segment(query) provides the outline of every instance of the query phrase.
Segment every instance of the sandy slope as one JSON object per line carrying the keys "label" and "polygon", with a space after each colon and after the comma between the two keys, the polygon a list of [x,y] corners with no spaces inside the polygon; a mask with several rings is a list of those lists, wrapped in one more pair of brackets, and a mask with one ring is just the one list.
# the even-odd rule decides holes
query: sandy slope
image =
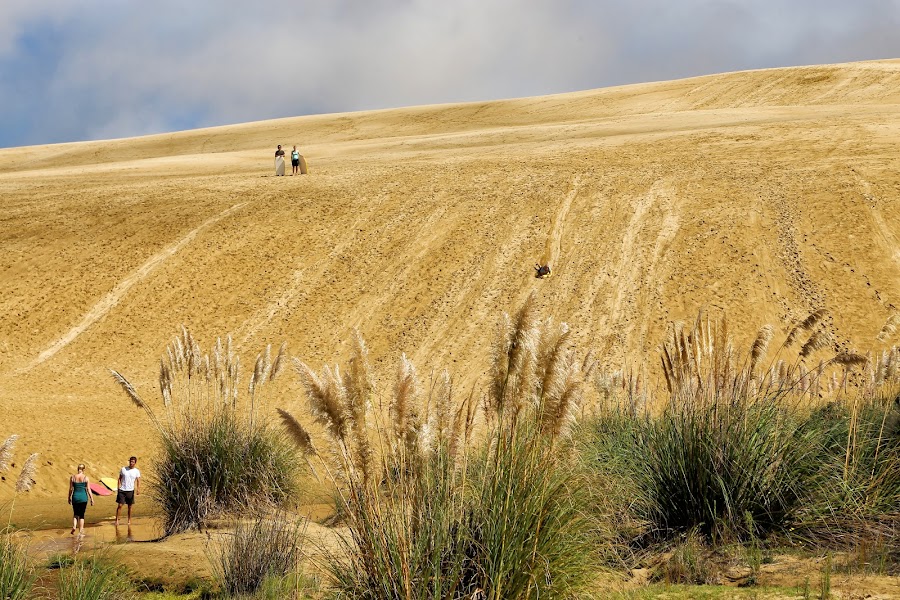
{"label": "sandy slope", "polygon": [[[400,352],[409,353],[423,373],[449,366],[465,389],[485,371],[490,335],[501,311],[513,309],[533,291],[546,312],[571,323],[583,348],[595,348],[610,365],[645,356],[656,369],[656,348],[669,321],[692,318],[700,307],[727,314],[735,334],[746,341],[766,321],[781,325],[819,308],[829,309],[836,346],[867,349],[900,300],[900,60],[747,72],[528,99],[286,119],[134,139],[0,150],[0,439],[13,432],[22,435],[15,459],[37,450],[43,455],[36,496],[60,493],[70,468],[84,460],[94,476],[111,474],[129,455],[153,452],[145,419],[117,390],[106,368],[118,368],[155,402],[157,358],[183,322],[209,347],[217,336],[232,333],[248,364],[265,344],[288,340],[290,352],[317,367],[345,356],[350,329],[362,329],[380,374],[392,375]],[[307,177],[271,177],[274,144],[299,145],[312,169]],[[295,375],[281,380],[276,403],[297,410],[302,404]],[[532,265],[542,259],[553,264],[553,278],[536,281]]]}

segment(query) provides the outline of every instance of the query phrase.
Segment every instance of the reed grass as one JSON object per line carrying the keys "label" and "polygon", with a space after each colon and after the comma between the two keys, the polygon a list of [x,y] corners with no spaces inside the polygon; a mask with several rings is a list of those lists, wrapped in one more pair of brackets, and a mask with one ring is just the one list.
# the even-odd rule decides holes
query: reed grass
{"label": "reed grass", "polygon": [[161,405],[154,409],[122,374],[112,370],[113,376],[131,402],[146,413],[157,434],[162,456],[150,466],[151,492],[162,509],[164,534],[169,535],[194,527],[202,528],[210,519],[233,513],[244,513],[279,505],[296,493],[298,452],[269,415],[261,410],[266,406],[269,387],[283,369],[287,359],[286,344],[282,344],[272,363],[271,346],[258,353],[245,395],[241,394],[241,360],[233,351],[231,338],[217,339],[210,353],[204,353],[190,331],[183,327],[180,335],[173,338],[160,361],[159,378]]}
{"label": "reed grass", "polygon": [[24,599],[29,597],[36,578],[34,571],[28,561],[26,549],[19,543],[6,531],[1,531],[0,536],[0,598],[7,600],[17,600]]}
{"label": "reed grass", "polygon": [[[828,346],[825,311],[817,311],[794,326],[773,355],[767,356],[775,332],[771,326],[762,327],[745,355],[734,349],[725,319],[712,320],[701,313],[692,326],[673,325],[660,350],[666,394],[663,402],[642,400],[642,406],[659,406],[658,410],[635,411],[634,386],[619,374],[599,374],[593,381],[604,402],[582,437],[586,461],[598,472],[591,484],[603,490],[596,510],[606,525],[606,539],[627,548],[612,555],[615,560],[644,545],[693,531],[709,539],[755,540],[776,533],[798,537],[801,530],[807,541],[832,546],[872,536],[895,535],[900,501],[898,441],[900,427],[896,394],[900,387],[896,348],[887,349],[876,357],[843,351],[809,369],[805,363]],[[615,505],[629,499],[627,511]]]}
{"label": "reed grass", "polygon": [[57,586],[57,597],[61,600],[125,600],[136,597],[135,591],[124,567],[117,563],[107,554],[101,551],[95,551],[92,555],[75,559],[72,564],[60,569]]}
{"label": "reed grass", "polygon": [[0,446],[0,472],[4,472],[8,470],[13,453],[13,449],[17,440],[19,439],[19,435],[13,434],[8,437]]}
{"label": "reed grass", "polygon": [[[504,316],[492,363],[492,378],[481,404],[482,433],[474,433],[478,405],[473,394],[461,399],[454,398],[452,378],[445,372],[423,387],[413,364],[402,355],[386,413],[378,413],[362,338],[358,338],[345,377],[339,367],[325,367],[319,375],[301,360],[294,365],[307,392],[311,413],[328,435],[329,454],[317,455],[339,493],[350,535],[341,552],[331,555],[329,569],[340,597],[367,598],[583,598],[591,554],[574,453],[567,434],[578,406],[584,374],[568,343],[567,327],[538,319],[532,298],[515,316]],[[293,418],[284,420],[300,446],[306,445],[307,433],[298,431]]]}
{"label": "reed grass", "polygon": [[[16,499],[19,494],[30,491],[35,483],[38,453],[32,453],[26,460],[16,480],[15,493],[9,505],[9,514],[6,524],[0,527],[0,598],[7,600],[16,600],[29,597],[36,580],[36,575],[32,566],[29,562],[25,546],[13,537],[11,521]],[[0,446],[0,473],[6,473],[12,466],[13,450],[20,436],[12,434]]]}
{"label": "reed grass", "polygon": [[302,555],[303,526],[296,518],[286,513],[277,511],[270,514],[260,515],[250,522],[236,520],[232,532],[220,536],[218,541],[207,550],[219,590],[229,597],[249,596],[274,586],[276,582],[296,574]]}

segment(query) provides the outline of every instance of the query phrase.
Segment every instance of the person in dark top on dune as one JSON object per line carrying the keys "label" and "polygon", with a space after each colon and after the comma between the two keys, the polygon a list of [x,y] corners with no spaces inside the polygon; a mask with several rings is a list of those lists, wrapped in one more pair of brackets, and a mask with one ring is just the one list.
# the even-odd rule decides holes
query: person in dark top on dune
{"label": "person in dark top on dune", "polygon": [[70,533],[74,534],[77,526],[80,535],[84,535],[84,524],[85,512],[88,501],[93,506],[94,502],[89,479],[84,473],[85,468],[85,464],[79,464],[77,468],[77,473],[70,477],[70,483],[68,493],[68,502],[73,508],[73,526]]}

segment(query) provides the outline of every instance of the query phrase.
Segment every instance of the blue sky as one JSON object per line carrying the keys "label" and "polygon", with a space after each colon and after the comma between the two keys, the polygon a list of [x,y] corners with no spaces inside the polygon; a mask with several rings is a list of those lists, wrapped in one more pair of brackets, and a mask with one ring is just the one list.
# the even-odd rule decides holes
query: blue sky
{"label": "blue sky", "polygon": [[278,3],[195,0],[1,0],[0,5],[0,147],[113,138],[309,114],[539,95],[737,70],[900,57],[900,0],[453,0],[290,0]]}

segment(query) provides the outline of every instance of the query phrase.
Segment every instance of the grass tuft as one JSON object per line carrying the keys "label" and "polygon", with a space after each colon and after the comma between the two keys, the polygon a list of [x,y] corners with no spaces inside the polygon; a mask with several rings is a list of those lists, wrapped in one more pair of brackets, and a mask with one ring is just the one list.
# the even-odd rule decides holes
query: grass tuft
{"label": "grass tuft", "polygon": [[302,527],[300,522],[286,513],[277,512],[269,515],[261,515],[251,522],[237,521],[231,534],[223,534],[218,543],[208,551],[217,583],[221,591],[230,597],[255,594],[297,573],[299,562],[302,556]]}
{"label": "grass tuft", "polygon": [[174,337],[161,360],[159,380],[163,414],[160,418],[121,373],[112,370],[114,378],[135,405],[145,410],[156,429],[161,448],[161,456],[150,468],[152,491],[163,513],[163,525],[165,536],[205,525],[209,519],[233,512],[243,513],[281,504],[296,493],[296,464],[300,454],[269,417],[259,415],[269,387],[282,368],[287,347],[283,344],[272,365],[270,346],[258,355],[246,398],[240,394],[240,358],[232,353],[230,336],[224,345],[217,338],[212,359],[205,355],[189,330],[183,327],[181,335]]}

